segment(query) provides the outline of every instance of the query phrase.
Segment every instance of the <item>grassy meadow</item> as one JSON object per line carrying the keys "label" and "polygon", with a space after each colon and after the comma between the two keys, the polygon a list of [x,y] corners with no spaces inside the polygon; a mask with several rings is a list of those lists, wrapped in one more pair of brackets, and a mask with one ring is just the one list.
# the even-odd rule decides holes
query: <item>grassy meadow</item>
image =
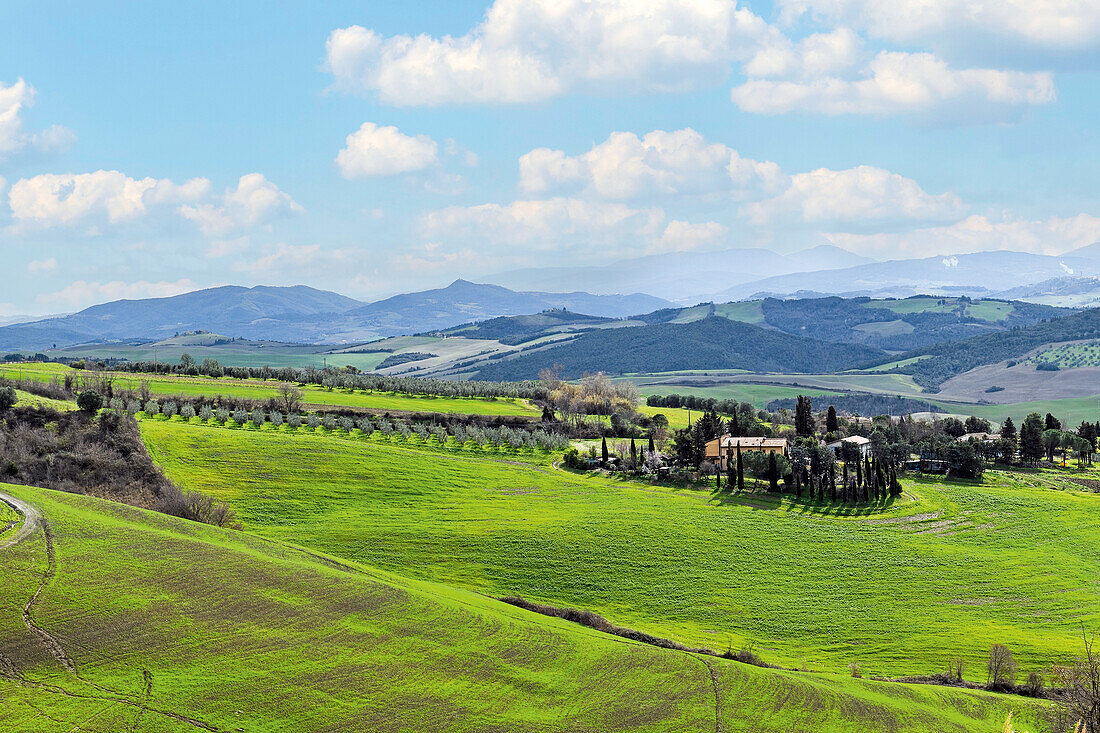
{"label": "grassy meadow", "polygon": [[[64,365],[51,363],[0,364],[0,377],[31,379],[47,382],[67,375],[112,374],[118,387],[135,390],[145,383],[156,397],[181,396],[190,397],[224,395],[231,397],[261,400],[277,397],[278,380],[244,380],[198,376],[148,375],[119,372],[83,372]],[[352,391],[337,389],[330,390],[314,385],[300,386],[303,402],[307,406],[326,408],[341,407],[400,412],[429,412],[482,415],[525,416],[540,416],[542,411],[523,400],[502,398],[443,397],[385,392]]]}
{"label": "grassy meadow", "polygon": [[[646,646],[515,608],[467,591],[409,579],[277,541],[193,523],[84,496],[0,484],[0,490],[34,504],[50,527],[49,541],[41,530],[19,545],[2,549],[6,578],[0,597],[0,728],[7,730],[160,732],[206,730],[246,731],[325,730],[508,731],[552,730],[659,731],[751,730],[766,733],[795,730],[850,733],[998,730],[1009,711],[1026,724],[1038,713],[1032,703],[1021,698],[943,688],[870,682],[846,677],[761,669],[726,660]],[[23,607],[39,588],[30,619],[56,642],[55,657],[23,621]]]}
{"label": "grassy meadow", "polygon": [[756,495],[715,500],[708,491],[668,488],[566,472],[533,462],[421,449],[382,438],[341,438],[310,430],[228,428],[160,419],[142,420],[142,433],[153,457],[178,484],[229,501],[250,531],[388,570],[496,596],[518,594],[539,602],[592,609],[613,621],[686,643],[720,649],[752,642],[768,662],[837,673],[856,662],[870,674],[893,676],[941,672],[956,655],[966,660],[966,678],[984,681],[984,660],[991,643],[1008,643],[1025,673],[1070,658],[1078,649],[1080,623],[1095,627],[1100,618],[1100,496],[1078,490],[1058,472],[1018,473],[989,472],[981,484],[952,484],[926,479],[904,481],[905,496],[895,504],[872,510],[810,505]]}

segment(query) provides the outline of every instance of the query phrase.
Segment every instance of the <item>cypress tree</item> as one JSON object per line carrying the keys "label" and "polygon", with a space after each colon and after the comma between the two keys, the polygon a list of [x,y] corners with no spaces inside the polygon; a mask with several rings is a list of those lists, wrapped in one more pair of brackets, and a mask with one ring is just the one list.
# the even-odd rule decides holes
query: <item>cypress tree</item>
{"label": "cypress tree", "polygon": [[602,462],[606,465],[609,460],[609,454],[607,444],[606,437],[602,437]]}
{"label": "cypress tree", "polygon": [[830,502],[836,502],[837,496],[835,478],[835,464],[831,463],[830,462],[828,472]]}
{"label": "cypress tree", "polygon": [[835,432],[839,429],[837,413],[834,406],[830,405],[828,408],[826,416],[826,432]]}
{"label": "cypress tree", "polygon": [[635,442],[633,438],[631,438],[630,447],[630,454],[632,462],[636,462],[637,458],[637,450]]}
{"label": "cypress tree", "polygon": [[861,486],[863,482],[862,465],[861,461],[857,459],[855,463],[856,471],[856,477],[855,479],[857,488]]}
{"label": "cypress tree", "polygon": [[737,489],[740,493],[744,491],[744,482],[743,461],[741,451],[738,444],[736,455],[737,485]]}
{"label": "cypress tree", "polygon": [[655,448],[654,441],[652,433],[650,433],[648,441],[648,449],[650,454],[655,453]]}
{"label": "cypress tree", "polygon": [[736,468],[733,455],[731,450],[727,449],[726,463],[727,477],[727,490],[732,492],[733,488],[736,483]]}
{"label": "cypress tree", "polygon": [[778,493],[778,470],[776,457],[774,452],[769,452],[769,490],[774,493]]}
{"label": "cypress tree", "polygon": [[716,482],[715,493],[721,493],[722,488],[721,483],[721,470],[717,470],[715,475],[716,477]]}
{"label": "cypress tree", "polygon": [[730,435],[733,437],[740,437],[740,431],[738,413],[736,407],[732,412],[731,418],[729,424]]}

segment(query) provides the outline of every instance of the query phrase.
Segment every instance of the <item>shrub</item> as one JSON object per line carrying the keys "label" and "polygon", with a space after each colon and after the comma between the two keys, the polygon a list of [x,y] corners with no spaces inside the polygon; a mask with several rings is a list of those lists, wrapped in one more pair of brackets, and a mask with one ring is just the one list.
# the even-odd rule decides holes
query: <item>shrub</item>
{"label": "shrub", "polygon": [[585,459],[581,457],[577,449],[572,447],[565,451],[563,462],[566,467],[574,469],[583,469],[586,467],[587,463]]}
{"label": "shrub", "polygon": [[219,423],[224,425],[230,418],[230,411],[224,408],[220,408],[215,411],[215,421]]}
{"label": "shrub", "polygon": [[133,399],[128,402],[126,406],[126,410],[129,414],[133,415],[142,410],[142,405],[139,400]]}
{"label": "shrub", "polygon": [[161,413],[166,417],[170,418],[176,414],[178,410],[176,403],[172,401],[169,401],[164,403],[161,407]]}
{"label": "shrub", "polygon": [[259,409],[254,409],[251,414],[251,421],[254,426],[258,428],[262,426],[266,419],[266,417],[263,411]]}
{"label": "shrub", "polygon": [[80,410],[87,413],[92,414],[96,413],[103,405],[104,399],[99,393],[92,390],[87,390],[80,393],[77,399],[77,404]]}
{"label": "shrub", "polygon": [[144,404],[143,410],[146,415],[154,415],[159,414],[160,410],[160,404],[155,400],[149,400]]}
{"label": "shrub", "polygon": [[249,417],[248,411],[238,408],[232,414],[232,419],[237,425],[242,426],[248,421]]}
{"label": "shrub", "polygon": [[278,427],[282,425],[284,421],[283,415],[277,411],[273,411],[269,416],[270,421],[274,427]]}
{"label": "shrub", "polygon": [[319,427],[321,423],[320,418],[316,415],[310,415],[305,418],[306,425],[311,428],[315,429]]}
{"label": "shrub", "polygon": [[214,416],[214,413],[212,409],[209,405],[203,405],[199,412],[199,416],[201,420],[209,422]]}
{"label": "shrub", "polygon": [[15,389],[10,386],[6,385],[0,388],[0,411],[9,409],[15,406],[17,399]]}
{"label": "shrub", "polygon": [[336,427],[336,418],[332,415],[326,415],[322,418],[321,423],[324,428],[328,430],[334,430]]}
{"label": "shrub", "polygon": [[193,406],[189,404],[185,404],[181,407],[179,415],[185,420],[189,420],[196,416],[196,412]]}
{"label": "shrub", "polygon": [[340,428],[346,432],[350,433],[354,426],[354,422],[351,418],[347,417],[340,417],[337,422]]}
{"label": "shrub", "polygon": [[109,400],[108,404],[108,408],[116,412],[125,412],[125,405],[124,401],[120,398],[115,397]]}
{"label": "shrub", "polygon": [[287,423],[288,427],[293,428],[297,428],[301,427],[302,423],[302,419],[300,415],[296,413],[292,413],[287,416]]}

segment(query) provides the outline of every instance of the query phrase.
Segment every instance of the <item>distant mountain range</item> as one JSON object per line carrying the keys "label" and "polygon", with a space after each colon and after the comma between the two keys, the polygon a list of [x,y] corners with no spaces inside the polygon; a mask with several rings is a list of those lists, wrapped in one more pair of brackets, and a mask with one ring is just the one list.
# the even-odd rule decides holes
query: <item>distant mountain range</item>
{"label": "distant mountain range", "polygon": [[598,267],[551,267],[509,271],[482,279],[487,282],[518,289],[567,290],[579,288],[592,293],[610,293],[635,292],[646,293],[678,303],[691,305],[708,299],[707,295],[734,284],[755,282],[762,279],[791,273],[846,268],[875,262],[832,245],[821,245],[790,255],[782,255],[763,248],[734,249],[712,252],[680,252],[634,258]]}
{"label": "distant mountain range", "polygon": [[672,305],[667,301],[647,295],[593,295],[581,292],[562,293],[514,292],[501,287],[458,280],[445,288],[401,295],[369,304],[331,292],[305,287],[218,287],[165,298],[121,300],[88,308],[75,314],[0,327],[0,350],[39,350],[87,343],[126,340],[159,341],[182,331],[204,330],[239,338],[302,343],[339,343],[365,341],[382,337],[449,328],[472,320],[536,312],[550,308],[563,308],[608,317],[618,317]]}
{"label": "distant mountain range", "polygon": [[985,297],[1013,288],[1030,285],[1054,278],[1090,276],[1100,275],[1100,257],[1074,255],[1061,257],[1006,251],[977,253],[869,263],[846,268],[779,275],[737,284],[714,292],[708,299],[717,302],[764,297],[788,297],[815,294],[882,297],[906,297],[919,294],[967,295],[974,297]]}

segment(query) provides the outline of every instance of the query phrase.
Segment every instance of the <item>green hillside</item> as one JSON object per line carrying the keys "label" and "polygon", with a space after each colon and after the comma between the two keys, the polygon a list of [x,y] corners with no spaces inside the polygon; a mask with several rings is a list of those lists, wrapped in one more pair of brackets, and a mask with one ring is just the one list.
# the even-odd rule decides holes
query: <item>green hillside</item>
{"label": "green hillside", "polygon": [[602,371],[614,374],[670,371],[684,369],[743,369],[751,371],[779,371],[800,372],[840,370],[854,367],[882,356],[882,352],[865,346],[831,343],[782,333],[719,317],[709,317],[702,320],[684,324],[666,323],[647,326],[590,331],[565,344],[523,354],[481,368],[477,378],[489,380],[513,380],[537,378],[541,369],[560,364],[563,378],[577,378],[585,373]]}
{"label": "green hillside", "polygon": [[996,331],[1009,330],[1069,314],[1069,309],[1013,301],[925,296],[897,299],[845,298],[833,296],[818,298],[766,299],[722,304],[705,304],[679,309],[664,309],[636,318],[650,324],[665,323],[689,323],[711,316],[767,326],[783,332],[832,342],[861,344],[889,350],[908,350]]}
{"label": "green hillside", "polygon": [[1,484],[0,491],[24,500],[41,513],[41,526],[21,544],[0,547],[6,575],[0,596],[0,729],[15,731],[273,731],[302,730],[530,731],[537,730],[659,731],[753,730],[758,731],[996,731],[1009,711],[1025,718],[1033,709],[1023,698],[760,669],[733,662],[638,644],[508,606],[471,593],[415,581],[243,533],[216,529],[88,497]]}
{"label": "green hillside", "polygon": [[[856,662],[872,674],[896,675],[938,673],[957,655],[966,659],[968,678],[984,680],[984,657],[993,643],[1008,643],[1024,671],[1042,669],[1077,652],[1080,625],[1100,623],[1099,498],[1052,473],[1023,475],[990,471],[980,485],[905,480],[906,498],[883,510],[845,510],[753,495],[717,502],[710,493],[576,475],[540,464],[520,453],[471,455],[422,445],[419,439],[342,438],[308,430],[234,429],[143,419],[142,433],[154,459],[183,488],[202,490],[230,503],[247,529],[271,538],[299,542],[339,556],[500,597],[517,594],[542,603],[591,609],[618,623],[689,644],[724,648],[752,641],[768,662],[840,673]],[[1056,546],[1058,561],[1039,574],[1031,561]]]}
{"label": "green hillside", "polygon": [[898,360],[923,355],[929,356],[905,367],[901,370],[912,374],[915,381],[923,386],[934,388],[952,377],[979,366],[1024,356],[1030,351],[1046,344],[1100,338],[1100,309],[1091,309],[1071,315],[1004,332],[992,333],[955,342],[942,344],[901,355]]}

